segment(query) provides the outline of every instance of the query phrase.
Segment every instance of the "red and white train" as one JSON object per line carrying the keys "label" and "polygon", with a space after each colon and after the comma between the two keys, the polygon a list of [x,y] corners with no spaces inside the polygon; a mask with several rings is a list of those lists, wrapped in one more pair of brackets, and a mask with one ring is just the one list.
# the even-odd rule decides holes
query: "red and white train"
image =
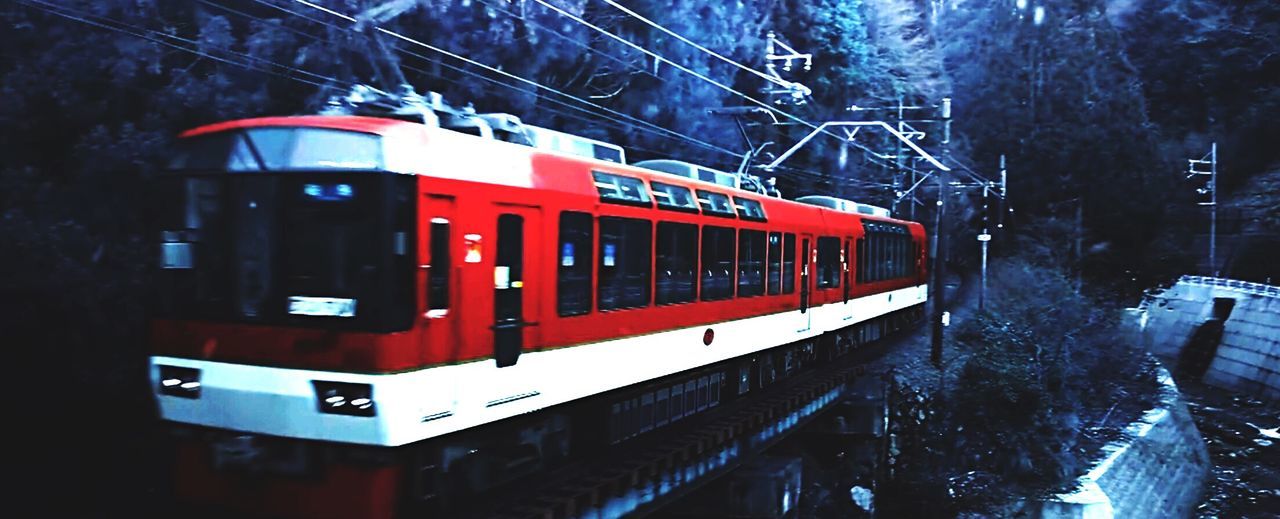
{"label": "red and white train", "polygon": [[274,515],[309,517],[391,517],[401,509],[480,491],[582,449],[600,448],[679,421],[814,362],[833,357],[919,314],[926,297],[924,231],[920,224],[852,211],[833,198],[800,203],[685,176],[624,164],[620,148],[580,138],[569,146],[538,143],[571,136],[544,131],[524,145],[508,142],[522,130],[512,119],[451,114],[449,120],[330,115],[256,118],[204,126],[183,133],[166,182],[165,213],[160,246],[164,316],[151,325],[152,376],[162,416],[178,435],[175,487],[180,499]]}

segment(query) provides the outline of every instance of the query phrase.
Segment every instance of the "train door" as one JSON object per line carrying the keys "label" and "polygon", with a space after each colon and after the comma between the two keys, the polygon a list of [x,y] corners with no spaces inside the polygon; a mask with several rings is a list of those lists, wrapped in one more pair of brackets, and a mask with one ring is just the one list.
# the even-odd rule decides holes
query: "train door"
{"label": "train door", "polygon": [[526,344],[537,343],[538,291],[540,287],[532,274],[537,272],[538,251],[542,251],[540,210],[534,207],[498,205],[495,259],[493,272],[494,302],[493,341],[493,355],[498,367],[514,366]]}
{"label": "train door", "polygon": [[420,267],[425,273],[422,292],[425,297],[425,309],[422,316],[425,322],[421,356],[426,363],[435,363],[456,361],[465,347],[460,329],[462,258],[460,254],[463,241],[455,222],[455,200],[452,196],[427,195],[422,199],[419,248]]}
{"label": "train door", "polygon": [[843,287],[843,302],[847,305],[851,296],[852,283],[850,278],[851,264],[850,247],[851,241],[851,237],[846,237],[844,241],[844,246],[841,255],[841,263]]}
{"label": "train door", "polygon": [[812,288],[813,254],[813,236],[809,234],[802,234],[800,242],[800,259],[802,263],[800,267],[800,310],[802,317],[797,331],[804,332],[810,330],[812,318],[810,310],[810,304]]}
{"label": "train door", "polygon": [[[424,298],[419,350],[419,358],[425,365],[457,361],[467,347],[462,329],[463,274],[463,238],[457,218],[455,197],[429,194],[422,198],[420,205],[418,252],[419,268],[423,273],[419,292]],[[428,390],[433,398],[425,400],[432,407],[424,407],[421,414],[425,417],[441,417],[455,411],[458,395],[452,373],[445,371],[431,378]]]}

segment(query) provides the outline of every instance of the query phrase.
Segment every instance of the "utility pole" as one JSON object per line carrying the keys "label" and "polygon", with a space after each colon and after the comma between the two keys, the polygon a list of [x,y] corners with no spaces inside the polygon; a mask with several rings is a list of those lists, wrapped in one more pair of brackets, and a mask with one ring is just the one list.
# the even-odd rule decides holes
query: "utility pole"
{"label": "utility pole", "polygon": [[1217,211],[1216,198],[1216,178],[1217,168],[1216,141],[1211,144],[1211,179],[1210,183],[1211,191],[1211,207],[1210,234],[1209,252],[1210,270],[1216,278],[1219,274],[1215,256],[1216,250],[1216,215]]}
{"label": "utility pole", "polygon": [[[895,170],[893,173],[893,181],[896,190],[901,184],[901,179],[904,164],[903,157],[903,147],[901,141],[895,141],[895,147],[894,158]],[[900,95],[898,99],[897,110],[897,129],[899,133],[904,133],[904,108],[903,97]],[[895,200],[893,205],[894,213],[899,215],[897,205],[899,200]],[[908,201],[908,205],[914,205],[912,201]]]}
{"label": "utility pole", "polygon": [[990,184],[984,184],[982,197],[983,225],[983,232],[976,237],[981,246],[981,281],[978,305],[979,311],[983,311],[985,307],[987,284],[988,246],[992,236],[989,234],[988,217],[989,206],[988,205],[988,193],[990,188]]}
{"label": "utility pole", "polygon": [[948,184],[943,175],[937,175],[936,179],[938,183],[938,199],[936,205],[934,230],[931,242],[932,272],[932,279],[933,293],[930,298],[933,305],[931,348],[931,363],[941,371],[942,366],[943,324],[943,314],[945,289],[942,284],[944,279],[942,255],[945,244],[942,240],[944,233],[941,228],[945,212],[945,202],[948,192]]}
{"label": "utility pole", "polygon": [[[1199,195],[1208,195],[1210,199],[1206,202],[1198,202],[1198,206],[1211,206],[1210,219],[1210,237],[1208,251],[1208,268],[1209,274],[1216,277],[1220,274],[1216,260],[1216,215],[1217,209],[1216,184],[1217,164],[1216,141],[1211,144],[1211,150],[1199,159],[1189,159],[1187,179],[1200,175],[1209,176],[1209,181],[1205,186],[1195,189]],[[1197,169],[1207,165],[1209,170]]]}

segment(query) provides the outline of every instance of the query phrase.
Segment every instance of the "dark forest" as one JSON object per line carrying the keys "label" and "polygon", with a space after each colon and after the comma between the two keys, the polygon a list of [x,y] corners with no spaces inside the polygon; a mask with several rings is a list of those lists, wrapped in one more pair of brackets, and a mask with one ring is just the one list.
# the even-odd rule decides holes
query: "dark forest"
{"label": "dark forest", "polygon": [[[0,7],[0,144],[5,159],[0,167],[0,330],[31,380],[24,387],[50,390],[40,413],[75,430],[94,426],[94,438],[40,457],[94,467],[70,474],[53,469],[37,473],[39,481],[80,488],[104,509],[152,513],[166,482],[153,474],[166,462],[152,454],[161,437],[148,425],[155,414],[146,383],[146,321],[153,310],[155,180],[178,133],[198,125],[253,116],[315,113],[355,84],[386,85],[392,68],[419,92],[439,92],[450,102],[621,145],[632,159],[677,158],[733,172],[749,147],[733,118],[708,112],[750,104],[727,88],[764,100],[806,121],[869,119],[896,105],[934,106],[947,97],[952,107],[949,143],[930,125],[921,145],[953,166],[956,180],[999,179],[1002,155],[1008,170],[1007,198],[984,205],[980,189],[954,192],[959,209],[948,209],[949,267],[969,274],[977,268],[976,236],[985,221],[1000,222],[992,252],[1010,262],[1013,280],[1046,272],[1062,281],[1045,290],[1063,290],[1078,277],[1087,296],[1117,306],[1136,304],[1143,291],[1193,272],[1273,284],[1280,278],[1280,124],[1280,3],[1264,0],[1063,0],[1028,4],[1022,0],[847,0],[631,1],[626,6],[728,59],[718,59],[598,1],[550,0],[556,8],[636,43],[636,48],[605,37],[539,2],[522,0],[434,0],[395,2],[404,12],[378,25],[414,40],[385,39],[380,50],[351,21],[289,1],[19,0]],[[866,131],[850,147],[824,136],[771,173],[784,194],[828,194],[905,211],[911,176],[871,151],[893,149],[890,136]],[[780,73],[812,90],[802,101],[766,96],[762,78],[728,62],[762,70],[768,31],[813,60]],[[1210,264],[1203,179],[1187,178],[1187,160],[1203,157],[1215,143],[1219,162],[1216,264]],[[775,157],[809,132],[804,126],[766,124],[758,117],[744,128],[750,143],[775,142],[761,157]],[[344,15],[362,12],[378,2],[330,0],[317,3]],[[960,341],[1000,343],[999,329],[970,328]],[[931,183],[913,194],[930,207],[939,190]],[[1092,357],[1071,370],[1104,364]],[[965,377],[993,376],[971,367]]]}

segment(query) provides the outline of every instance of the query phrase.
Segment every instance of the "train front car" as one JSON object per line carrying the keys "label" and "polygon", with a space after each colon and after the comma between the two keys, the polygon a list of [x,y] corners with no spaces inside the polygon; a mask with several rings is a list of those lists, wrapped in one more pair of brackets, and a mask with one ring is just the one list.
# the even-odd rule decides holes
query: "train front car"
{"label": "train front car", "polygon": [[443,111],[438,120],[345,116],[312,116],[252,119],[208,126],[184,133],[163,184],[159,255],[164,288],[152,330],[152,377],[162,416],[178,435],[175,488],[181,500],[274,517],[393,517],[407,510],[441,512],[445,517],[525,476],[696,420],[734,399],[751,397],[917,320],[926,298],[923,227],[888,217],[887,211],[829,197],[788,200],[741,188],[729,175],[688,175],[624,161],[620,149],[558,133],[559,145],[518,139],[525,131],[505,117]]}
{"label": "train front car", "polygon": [[395,141],[413,137],[400,130],[405,122],[361,117],[292,117],[243,120],[195,129],[182,135],[168,171],[162,177],[159,259],[162,284],[156,319],[151,326],[152,377],[163,419],[172,423],[178,441],[175,488],[182,501],[240,506],[263,514],[308,517],[390,517],[396,504],[401,470],[387,450],[398,410],[391,398],[375,391],[377,374],[415,368],[420,364],[413,327],[418,301],[415,227],[418,179],[407,172]]}

